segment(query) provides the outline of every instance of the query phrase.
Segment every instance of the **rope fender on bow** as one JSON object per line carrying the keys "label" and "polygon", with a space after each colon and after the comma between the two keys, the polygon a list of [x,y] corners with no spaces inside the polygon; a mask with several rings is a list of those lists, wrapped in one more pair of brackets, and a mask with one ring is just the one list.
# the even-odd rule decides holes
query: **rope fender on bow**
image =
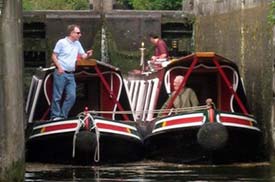
{"label": "rope fender on bow", "polygon": [[89,130],[91,133],[93,129],[95,131],[96,139],[96,146],[95,150],[94,157],[93,156],[95,162],[99,162],[100,160],[100,140],[99,142],[100,136],[100,132],[97,127],[96,124],[95,120],[92,114],[83,112],[78,115],[78,125],[76,130],[74,134],[73,141],[73,148],[72,155],[73,159],[75,156],[75,152],[76,144],[77,134],[79,133],[82,128],[86,127],[85,121],[89,120],[89,119],[91,120],[93,125]]}

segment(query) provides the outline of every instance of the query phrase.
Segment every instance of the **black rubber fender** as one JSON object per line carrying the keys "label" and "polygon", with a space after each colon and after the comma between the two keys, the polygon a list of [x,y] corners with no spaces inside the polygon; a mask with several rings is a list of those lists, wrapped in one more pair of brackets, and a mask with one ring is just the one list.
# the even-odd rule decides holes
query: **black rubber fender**
{"label": "black rubber fender", "polygon": [[213,123],[212,123],[209,122],[202,125],[197,134],[197,140],[203,149],[210,151],[212,151],[220,149],[225,146],[228,140],[228,132],[225,126],[220,123],[215,122]]}
{"label": "black rubber fender", "polygon": [[95,151],[96,145],[96,134],[93,132],[89,132],[91,131],[84,130],[79,132],[76,137],[76,151],[80,152],[81,153],[90,153],[94,151]]}

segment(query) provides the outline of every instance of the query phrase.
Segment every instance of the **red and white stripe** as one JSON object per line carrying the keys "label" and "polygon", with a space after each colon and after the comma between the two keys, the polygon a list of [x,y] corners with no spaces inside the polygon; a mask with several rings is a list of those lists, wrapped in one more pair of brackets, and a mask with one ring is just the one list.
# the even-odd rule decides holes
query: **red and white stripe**
{"label": "red and white stripe", "polygon": [[97,128],[100,132],[112,133],[114,134],[123,135],[139,139],[140,141],[141,139],[138,135],[131,133],[131,130],[133,130],[137,132],[137,129],[134,127],[126,124],[114,122],[112,121],[100,119],[95,119],[95,121]]}
{"label": "red and white stripe", "polygon": [[30,136],[30,140],[32,138],[39,137],[47,135],[51,135],[55,134],[71,132],[75,132],[79,125],[80,125],[80,121],[76,119],[77,120],[66,120],[58,122],[43,124],[40,125],[33,128],[33,130],[39,130],[40,128],[40,133],[35,134]]}
{"label": "red and white stripe", "polygon": [[255,119],[250,117],[237,115],[233,114],[221,113],[220,114],[216,116],[217,121],[221,123],[226,126],[238,127],[251,129],[255,130],[260,131],[260,129],[254,126],[253,127],[253,123],[255,124],[257,123]]}
{"label": "red and white stripe", "polygon": [[153,130],[153,134],[154,133],[166,130],[181,128],[188,127],[198,126],[202,125],[205,121],[206,119],[203,113],[192,113],[194,114],[189,113],[191,114],[186,114],[177,116],[173,116],[161,119],[155,123],[155,126],[160,124],[163,126],[159,128]]}

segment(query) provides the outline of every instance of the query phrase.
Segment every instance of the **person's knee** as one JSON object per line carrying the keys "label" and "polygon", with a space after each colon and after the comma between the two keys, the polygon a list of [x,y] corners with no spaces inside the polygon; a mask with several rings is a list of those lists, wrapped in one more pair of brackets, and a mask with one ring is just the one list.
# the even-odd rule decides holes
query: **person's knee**
{"label": "person's knee", "polygon": [[76,93],[75,92],[71,92],[69,93],[68,94],[68,99],[74,102],[76,99]]}

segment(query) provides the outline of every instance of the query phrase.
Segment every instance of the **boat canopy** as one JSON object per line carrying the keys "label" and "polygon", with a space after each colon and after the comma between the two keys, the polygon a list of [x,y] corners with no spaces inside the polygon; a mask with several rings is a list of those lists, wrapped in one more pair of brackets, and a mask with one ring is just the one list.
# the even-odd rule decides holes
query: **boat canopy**
{"label": "boat canopy", "polygon": [[239,73],[237,65],[233,62],[213,52],[198,52],[188,56],[180,58],[171,62],[165,69],[166,70],[165,77],[165,84],[167,92],[169,92],[169,86],[176,75],[181,75],[185,77],[175,95],[171,100],[167,107],[167,108],[171,108],[172,104],[182,87],[188,86],[192,87],[198,96],[201,104],[208,98],[212,98],[218,109],[225,111],[236,112],[240,112],[245,114],[249,113],[246,96],[244,90],[243,84]]}

